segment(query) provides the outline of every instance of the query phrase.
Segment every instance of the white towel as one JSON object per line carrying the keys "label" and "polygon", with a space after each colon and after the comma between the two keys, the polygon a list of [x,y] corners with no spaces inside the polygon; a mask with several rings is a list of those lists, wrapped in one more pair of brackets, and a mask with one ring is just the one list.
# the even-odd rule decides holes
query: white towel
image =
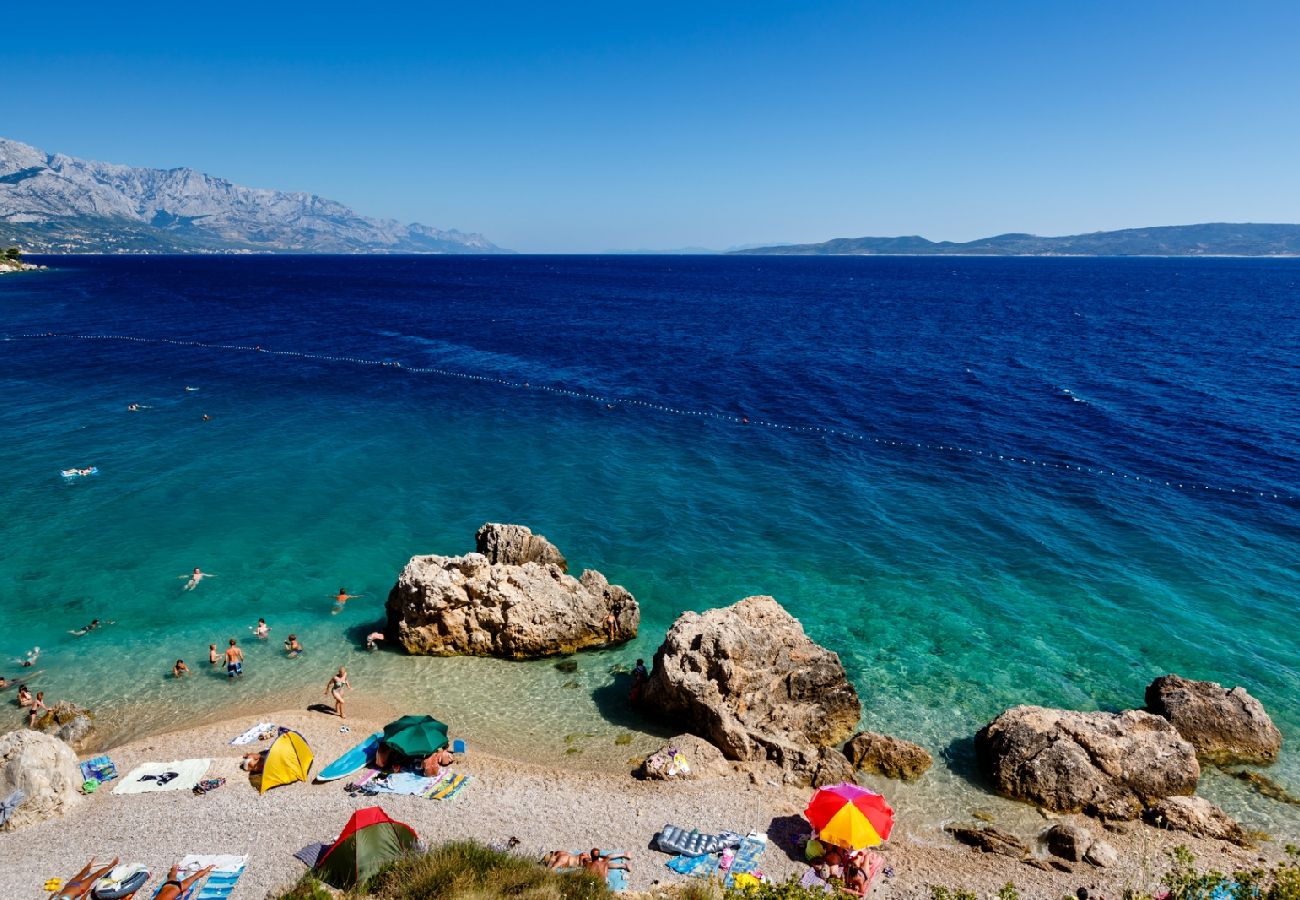
{"label": "white towel", "polygon": [[279,729],[274,723],[262,722],[251,727],[241,734],[228,742],[232,745],[244,745],[256,742],[263,733],[273,732]]}
{"label": "white towel", "polygon": [[204,776],[212,762],[211,758],[183,760],[163,763],[144,763],[132,770],[113,790],[113,794],[133,794],[137,793],[182,790],[192,790]]}
{"label": "white towel", "polygon": [[179,874],[182,879],[209,865],[213,866],[214,872],[237,872],[247,865],[248,855],[186,855],[179,864]]}

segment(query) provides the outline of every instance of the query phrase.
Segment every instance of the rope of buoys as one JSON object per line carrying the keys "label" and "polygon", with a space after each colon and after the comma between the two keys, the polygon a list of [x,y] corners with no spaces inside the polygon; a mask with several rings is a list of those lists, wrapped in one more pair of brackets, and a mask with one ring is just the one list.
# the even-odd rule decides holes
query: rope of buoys
{"label": "rope of buoys", "polygon": [[1300,498],[1292,494],[1241,487],[1221,487],[1187,479],[1149,477],[1115,471],[1107,467],[1059,462],[946,444],[900,440],[872,436],[842,428],[784,423],[745,416],[679,407],[644,400],[577,391],[558,387],[435,367],[404,366],[398,361],[283,350],[268,350],[259,345],[221,343],[115,334],[80,334],[45,332],[10,335],[5,340],[59,339],[89,341],[117,341],[253,353],[323,362],[388,367],[406,373],[452,378],[542,392],[602,404],[634,407],[673,415],[705,418],[728,423],[767,428],[801,434],[822,435],[902,449],[914,449],[963,455],[984,460],[1019,464],[1046,469],[1117,478],[1145,485],[1247,498],[1295,501]]}

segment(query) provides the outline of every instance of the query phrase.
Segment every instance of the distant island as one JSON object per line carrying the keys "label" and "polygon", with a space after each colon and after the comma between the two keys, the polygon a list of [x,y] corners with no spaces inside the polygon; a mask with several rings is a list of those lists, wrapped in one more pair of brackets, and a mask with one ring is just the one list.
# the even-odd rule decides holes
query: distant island
{"label": "distant island", "polygon": [[249,188],[187,168],[151,169],[84,160],[44,151],[17,141],[0,138],[0,246],[19,245],[27,253],[402,253],[481,254],[506,252],[480,235],[363,216],[337,202],[308,193]]}
{"label": "distant island", "polygon": [[1280,257],[1300,257],[1300,225],[1207,223],[1194,225],[1139,228],[1056,237],[1042,237],[1030,234],[1012,233],[965,242],[934,242],[919,236],[840,238],[820,243],[783,245],[734,250],[731,254],[752,255],[890,255],[961,256],[1163,256],[1184,257],[1207,256]]}

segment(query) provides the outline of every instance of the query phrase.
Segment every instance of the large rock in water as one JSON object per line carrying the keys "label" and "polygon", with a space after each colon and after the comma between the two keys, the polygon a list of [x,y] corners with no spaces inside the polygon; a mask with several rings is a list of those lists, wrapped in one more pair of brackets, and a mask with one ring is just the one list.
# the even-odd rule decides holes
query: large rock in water
{"label": "large rock in water", "polygon": [[[826,749],[843,742],[852,732],[862,714],[859,699],[837,655],[809,640],[799,622],[770,597],[749,597],[731,606],[702,613],[688,612],[677,618],[655,655],[653,671],[643,693],[644,707],[653,714],[669,719],[710,741],[732,760],[769,760],[780,766],[792,780],[812,781],[827,762]],[[839,767],[851,774],[842,756]]]}
{"label": "large rock in water", "polygon": [[1169,720],[1183,737],[1193,745],[1202,760],[1218,764],[1238,762],[1265,763],[1275,761],[1281,749],[1282,736],[1260,702],[1241,687],[1226,689],[1214,682],[1193,681],[1171,674],[1155,679],[1146,689],[1147,710]]}
{"label": "large rock in water", "polygon": [[43,714],[34,725],[37,730],[61,740],[77,751],[85,750],[92,745],[96,737],[93,712],[70,701],[61,700]]}
{"label": "large rock in water", "polygon": [[3,828],[14,830],[63,813],[82,799],[79,789],[83,783],[76,756],[69,746],[56,738],[36,731],[19,730],[0,737],[0,802],[20,789],[26,796]]}
{"label": "large rock in water", "polygon": [[1143,809],[1163,797],[1193,794],[1201,773],[1193,747],[1164,719],[1136,709],[1119,713],[1066,711],[1023,705],[1004,712],[977,734],[975,742],[980,764],[1001,794],[1059,812],[1082,812],[1107,818],[1132,819],[1142,814]]}
{"label": "large rock in water", "polygon": [[844,748],[844,753],[856,769],[885,775],[890,778],[914,781],[931,767],[933,760],[928,751],[918,745],[886,735],[863,731],[853,736]]}
{"label": "large rock in water", "polygon": [[476,534],[476,551],[486,557],[491,564],[522,565],[531,561],[544,565],[554,564],[563,572],[567,572],[567,561],[557,548],[542,536],[533,534],[526,526],[509,524],[485,523]]}
{"label": "large rock in water", "polygon": [[[458,557],[420,556],[410,559],[390,593],[386,604],[390,639],[399,642],[409,653],[440,656],[471,655],[524,659],[571,653],[610,643],[605,622],[611,614],[616,619],[616,643],[635,638],[639,625],[639,607],[633,596],[621,586],[609,584],[601,573],[587,569],[578,579],[566,574],[556,562],[495,563],[480,552]],[[499,558],[517,559],[527,555],[560,556],[549,543],[516,526],[484,526],[478,537]]]}

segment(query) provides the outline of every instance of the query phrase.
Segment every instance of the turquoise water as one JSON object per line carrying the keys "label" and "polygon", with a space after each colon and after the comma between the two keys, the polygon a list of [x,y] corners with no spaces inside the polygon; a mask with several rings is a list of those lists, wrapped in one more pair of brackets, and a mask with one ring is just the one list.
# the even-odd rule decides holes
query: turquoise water
{"label": "turquoise water", "polygon": [[[360,695],[436,713],[473,737],[583,765],[617,765],[651,739],[620,747],[612,737],[642,724],[625,710],[611,670],[651,654],[676,614],[771,593],[842,659],[864,698],[864,725],[926,744],[940,762],[921,787],[889,789],[916,820],[934,821],[991,801],[972,783],[970,735],[1004,708],[1021,702],[1104,710],[1141,706],[1145,684],[1164,671],[1246,686],[1270,708],[1288,743],[1270,776],[1300,794],[1300,669],[1296,664],[1298,427],[1290,406],[1297,369],[1296,267],[1288,263],[984,260],[68,260],[50,274],[0,279],[0,426],[4,547],[0,559],[0,647],[9,659],[41,646],[36,687],[96,707],[115,740],[306,694],[346,663]],[[596,567],[642,602],[642,637],[625,649],[583,656],[576,678],[545,664],[416,659],[358,649],[409,556],[468,552],[483,521],[523,522],[558,544],[574,568]],[[1202,790],[1253,826],[1300,835],[1296,812],[1211,772]],[[199,341],[368,360],[400,360],[404,368],[164,343],[25,336],[51,331]],[[235,685],[206,667],[207,646],[235,636],[248,650],[247,675]],[[308,649],[300,660],[281,659],[278,643],[293,630]],[[66,484],[57,470],[93,463],[101,474]],[[188,593],[180,576],[196,566],[217,575]],[[336,615],[330,598],[340,586],[364,595]],[[197,670],[187,684],[166,677],[178,656]],[[67,633],[96,617],[115,622],[82,638]],[[272,641],[254,642],[250,628],[264,615]]]}

